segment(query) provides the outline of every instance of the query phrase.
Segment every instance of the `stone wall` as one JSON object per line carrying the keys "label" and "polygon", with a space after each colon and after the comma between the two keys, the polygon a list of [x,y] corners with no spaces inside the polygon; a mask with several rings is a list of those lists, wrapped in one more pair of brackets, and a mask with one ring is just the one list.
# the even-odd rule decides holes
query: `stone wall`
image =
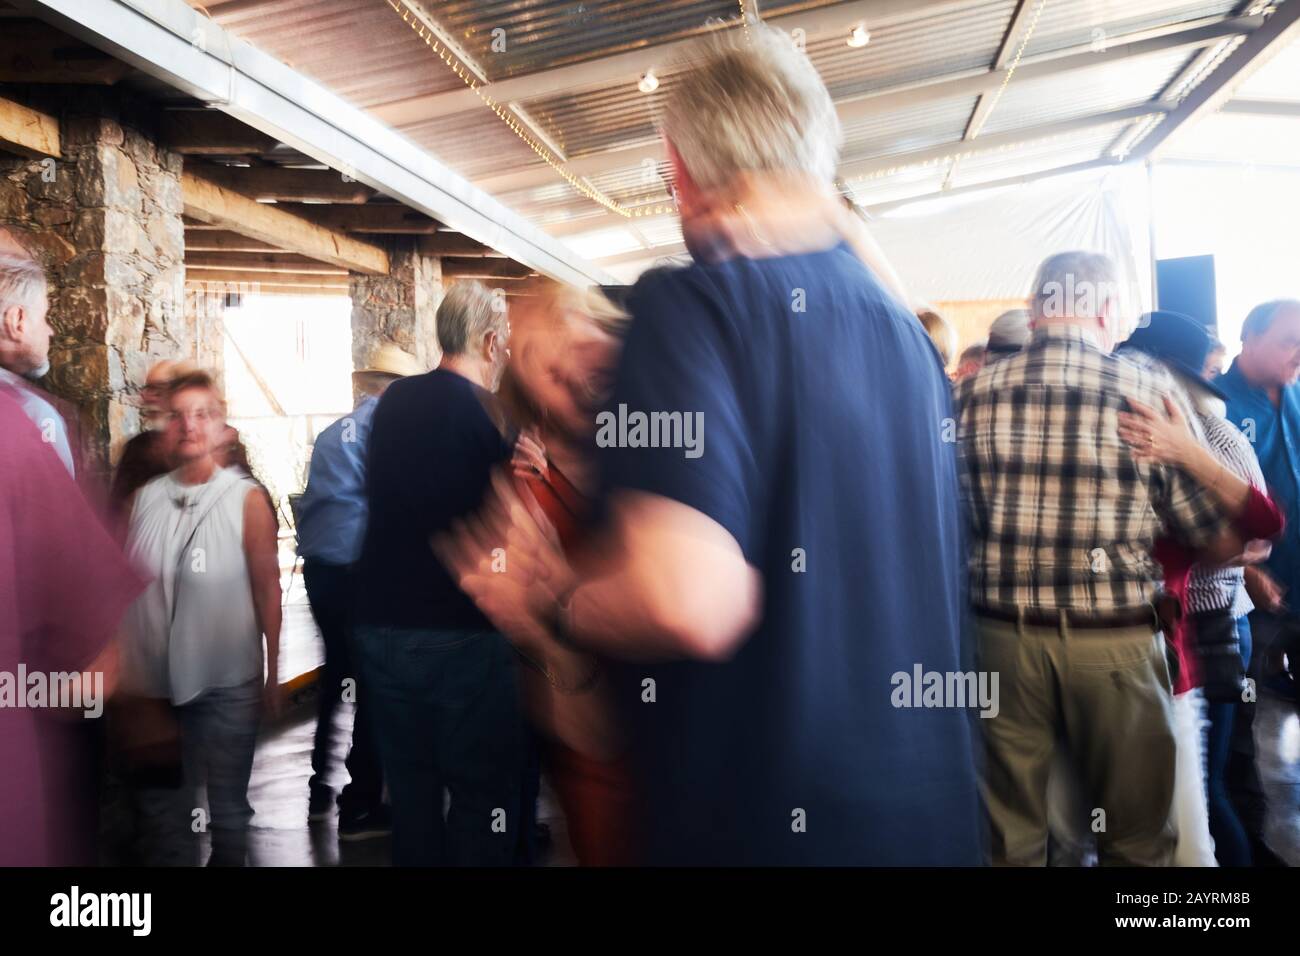
{"label": "stone wall", "polygon": [[50,321],[56,333],[51,350],[52,370],[43,385],[80,408],[87,463],[96,471],[105,472],[127,438],[139,431],[139,391],[148,367],[160,357],[196,357],[200,341],[211,342],[213,318],[185,308],[183,203],[180,184],[182,157],[155,144],[153,113],[105,90],[62,88],[55,91],[34,91],[20,100],[60,118],[63,158],[56,160],[0,159],[0,223],[21,226],[23,240],[46,267],[50,282]]}
{"label": "stone wall", "polygon": [[352,303],[352,346],[354,369],[364,367],[374,348],[382,342],[392,342],[413,355],[424,368],[433,368],[442,357],[437,343],[435,317],[443,289],[440,260],[414,252],[413,242],[403,242],[390,247],[390,274],[385,276],[373,276],[351,273],[349,287]]}

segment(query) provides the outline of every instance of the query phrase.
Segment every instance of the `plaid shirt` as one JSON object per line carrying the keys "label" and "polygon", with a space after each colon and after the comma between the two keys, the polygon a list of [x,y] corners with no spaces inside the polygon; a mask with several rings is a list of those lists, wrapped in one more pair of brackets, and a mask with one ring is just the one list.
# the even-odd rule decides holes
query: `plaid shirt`
{"label": "plaid shirt", "polygon": [[1128,396],[1162,411],[1164,395],[1174,397],[1200,438],[1199,424],[1170,373],[1159,366],[1104,354],[1086,331],[1070,326],[1039,326],[1023,351],[988,366],[959,385],[955,396],[962,486],[972,530],[970,546],[971,600],[977,605],[1004,611],[1026,608],[1102,613],[1141,606],[1151,600],[1161,573],[1150,552],[1157,534],[1168,533],[1195,549],[1206,545],[1229,526],[1210,496],[1180,470],[1136,462],[1117,433],[1118,417]]}

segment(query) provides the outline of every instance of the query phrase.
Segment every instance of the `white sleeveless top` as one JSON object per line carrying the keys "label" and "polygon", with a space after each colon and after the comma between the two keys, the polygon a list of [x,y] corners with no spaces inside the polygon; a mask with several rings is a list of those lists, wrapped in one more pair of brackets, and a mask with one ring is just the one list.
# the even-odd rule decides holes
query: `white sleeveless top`
{"label": "white sleeveless top", "polygon": [[218,469],[204,485],[183,485],[170,473],[152,480],[138,491],[131,518],[127,550],[136,565],[153,579],[130,609],[122,652],[122,684],[129,692],[168,699],[178,705],[190,702],[210,688],[232,687],[263,676],[263,650],[243,543],[243,515],[247,493],[257,485],[236,469]]}

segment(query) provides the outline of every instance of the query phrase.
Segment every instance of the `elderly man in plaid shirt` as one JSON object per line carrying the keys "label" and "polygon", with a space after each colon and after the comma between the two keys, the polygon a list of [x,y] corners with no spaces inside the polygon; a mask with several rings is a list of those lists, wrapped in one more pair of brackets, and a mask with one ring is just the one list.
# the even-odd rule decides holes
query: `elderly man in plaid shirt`
{"label": "elderly man in plaid shirt", "polygon": [[1134,460],[1116,429],[1128,397],[1160,409],[1163,397],[1182,394],[1167,370],[1142,368],[1110,353],[1127,332],[1120,317],[1117,273],[1111,260],[1095,253],[1071,252],[1052,256],[1041,265],[1032,295],[1032,335],[1023,351],[986,368],[959,386],[955,397],[963,490],[971,526],[969,565],[981,670],[1000,673],[1000,713],[982,722],[987,749],[985,786],[994,864],[1042,865],[1046,862],[1048,773],[1057,747],[1070,756],[1089,802],[1101,863],[1164,866],[1175,844],[1170,818],[1175,762],[1170,683],[1161,629],[1152,604],[1161,572],[1150,555],[1157,534],[1167,533],[1196,548],[1207,563],[1220,563],[1240,552],[1241,542],[1211,496],[1180,470]]}

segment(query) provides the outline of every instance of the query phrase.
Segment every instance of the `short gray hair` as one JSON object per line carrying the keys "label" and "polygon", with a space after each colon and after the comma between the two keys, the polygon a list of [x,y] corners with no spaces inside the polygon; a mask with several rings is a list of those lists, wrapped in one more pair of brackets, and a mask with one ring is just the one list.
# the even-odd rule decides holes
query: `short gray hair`
{"label": "short gray hair", "polygon": [[1049,256],[1039,267],[1031,294],[1031,311],[1035,317],[1051,318],[1067,316],[1093,318],[1100,312],[1102,303],[1111,298],[1117,305],[1122,301],[1121,288],[1117,267],[1112,259],[1104,254],[1086,251],[1068,251]]}
{"label": "short gray hair", "polygon": [[48,287],[44,271],[40,264],[29,257],[0,253],[0,315],[15,305],[33,309],[45,299]]}
{"label": "short gray hair", "polygon": [[445,294],[436,312],[436,328],[439,345],[445,355],[460,355],[478,348],[489,333],[504,329],[506,310],[498,304],[498,298],[481,283],[474,280],[461,280],[452,285]]}
{"label": "short gray hair", "polygon": [[661,128],[695,183],[703,189],[717,189],[729,183],[738,172],[804,172],[829,184],[833,178],[843,134],[832,99],[811,61],[786,33],[760,23],[751,23],[743,30],[733,30],[705,42],[700,60],[687,63],[664,98]]}

